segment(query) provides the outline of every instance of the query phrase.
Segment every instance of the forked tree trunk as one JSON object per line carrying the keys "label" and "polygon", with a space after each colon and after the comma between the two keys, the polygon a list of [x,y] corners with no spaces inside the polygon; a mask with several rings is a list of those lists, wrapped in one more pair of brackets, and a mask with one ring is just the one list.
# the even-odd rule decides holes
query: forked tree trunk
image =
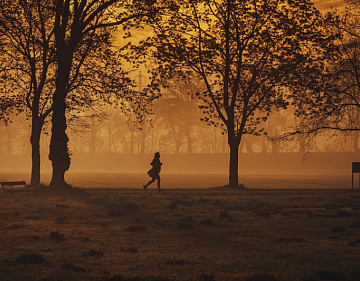
{"label": "forked tree trunk", "polygon": [[43,122],[36,117],[33,117],[32,120],[31,136],[30,138],[32,153],[32,160],[31,181],[31,185],[39,185],[40,183],[40,141],[41,133],[43,125]]}

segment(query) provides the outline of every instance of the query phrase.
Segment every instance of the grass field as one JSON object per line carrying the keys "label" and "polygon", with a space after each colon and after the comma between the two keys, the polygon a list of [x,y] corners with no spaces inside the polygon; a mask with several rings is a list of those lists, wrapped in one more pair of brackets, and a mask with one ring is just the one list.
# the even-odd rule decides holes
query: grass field
{"label": "grass field", "polygon": [[115,280],[130,280],[143,281],[147,280],[242,281],[267,281],[360,280],[360,192],[347,190],[228,190],[216,189],[171,189],[160,193],[153,189],[146,192],[132,189],[91,189],[71,195],[43,193],[0,194],[0,280]]}

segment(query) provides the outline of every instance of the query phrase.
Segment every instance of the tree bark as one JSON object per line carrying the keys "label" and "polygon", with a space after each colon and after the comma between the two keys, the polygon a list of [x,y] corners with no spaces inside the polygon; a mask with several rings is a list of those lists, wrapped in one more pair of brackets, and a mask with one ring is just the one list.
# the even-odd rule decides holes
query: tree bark
{"label": "tree bark", "polygon": [[67,128],[65,111],[66,110],[67,82],[69,78],[72,65],[72,52],[68,53],[64,52],[58,57],[58,72],[56,80],[56,88],[53,98],[53,100],[52,134],[50,144],[50,149],[49,158],[52,162],[53,172],[50,187],[59,188],[70,187],[65,181],[65,172],[70,168],[70,157],[68,147],[68,137],[66,133],[66,128]]}
{"label": "tree bark", "polygon": [[241,143],[234,139],[229,139],[230,154],[229,171],[229,187],[235,188],[239,187],[238,172],[238,160],[239,144]]}
{"label": "tree bark", "polygon": [[41,162],[40,157],[40,140],[43,123],[39,118],[33,117],[32,120],[32,124],[30,141],[31,145],[32,153],[32,160],[31,181],[31,185],[39,185],[40,183],[40,166]]}

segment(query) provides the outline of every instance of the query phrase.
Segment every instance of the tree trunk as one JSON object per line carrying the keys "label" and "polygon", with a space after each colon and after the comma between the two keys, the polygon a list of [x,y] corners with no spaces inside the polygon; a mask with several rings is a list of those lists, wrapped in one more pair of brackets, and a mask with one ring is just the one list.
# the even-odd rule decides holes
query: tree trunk
{"label": "tree trunk", "polygon": [[238,158],[239,146],[240,142],[237,141],[232,139],[229,139],[230,154],[229,171],[229,187],[236,187],[236,189],[239,185],[238,176]]}
{"label": "tree trunk", "polygon": [[56,81],[56,88],[53,98],[53,100],[52,134],[50,144],[50,149],[49,158],[52,162],[53,172],[50,186],[56,188],[64,188],[69,186],[65,181],[65,172],[70,168],[70,157],[68,147],[68,137],[66,133],[66,128],[67,128],[65,111],[66,110],[67,82],[69,79],[72,63],[72,53],[68,54],[64,52],[60,58],[58,58],[58,71]]}
{"label": "tree trunk", "polygon": [[32,122],[31,135],[30,139],[32,152],[32,160],[31,181],[31,185],[39,185],[40,183],[40,140],[43,123],[40,119],[34,116],[33,115]]}

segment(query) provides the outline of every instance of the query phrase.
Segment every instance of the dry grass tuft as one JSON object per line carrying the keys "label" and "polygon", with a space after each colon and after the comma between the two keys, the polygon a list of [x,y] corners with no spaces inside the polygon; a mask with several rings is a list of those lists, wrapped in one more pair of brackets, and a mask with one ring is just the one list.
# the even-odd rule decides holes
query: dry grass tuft
{"label": "dry grass tuft", "polygon": [[127,232],[145,232],[147,230],[146,226],[138,225],[134,225],[136,226],[131,226],[126,229]]}
{"label": "dry grass tuft", "polygon": [[29,254],[23,254],[17,257],[16,260],[17,263],[28,264],[41,264],[45,262],[45,258],[41,255],[36,253],[31,253]]}
{"label": "dry grass tuft", "polygon": [[58,242],[62,242],[65,241],[65,237],[64,234],[63,234],[58,231],[54,231],[50,232],[50,236],[49,234],[51,240]]}

